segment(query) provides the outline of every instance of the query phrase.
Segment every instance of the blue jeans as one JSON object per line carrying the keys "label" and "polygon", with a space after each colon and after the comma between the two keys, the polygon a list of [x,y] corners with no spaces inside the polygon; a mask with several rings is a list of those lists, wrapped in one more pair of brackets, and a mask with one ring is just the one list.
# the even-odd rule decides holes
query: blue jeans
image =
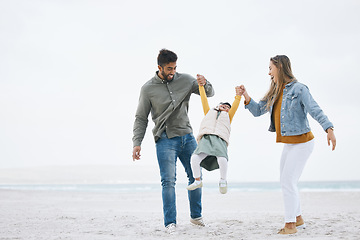
{"label": "blue jeans", "polygon": [[[165,131],[163,132],[160,139],[156,143],[156,147],[158,162],[160,170],[162,189],[163,210],[164,216],[164,225],[166,226],[171,223],[176,223],[176,198],[175,193],[176,171],[176,163],[178,157],[185,169],[189,184],[195,181],[194,180],[190,162],[191,156],[197,145],[196,141],[192,133],[180,137],[168,138]],[[191,218],[196,218],[201,217],[201,209],[202,211],[201,200],[202,190],[199,188],[192,191],[188,191],[188,197],[190,205],[190,214]]]}

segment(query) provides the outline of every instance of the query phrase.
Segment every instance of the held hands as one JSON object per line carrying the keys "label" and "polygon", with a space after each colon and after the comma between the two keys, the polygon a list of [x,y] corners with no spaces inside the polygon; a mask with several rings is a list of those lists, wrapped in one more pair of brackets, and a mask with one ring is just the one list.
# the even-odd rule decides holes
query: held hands
{"label": "held hands", "polygon": [[206,84],[206,80],[204,76],[199,74],[197,74],[197,81],[199,86],[204,86]]}
{"label": "held hands", "polygon": [[251,99],[246,90],[245,86],[243,85],[241,85],[240,88],[242,92],[243,97],[244,96],[246,104],[247,103],[249,103]]}
{"label": "held hands", "polygon": [[132,158],[133,156],[133,161],[138,160],[140,160],[140,156],[141,146],[135,146],[133,149],[133,153]]}
{"label": "held hands", "polygon": [[243,92],[243,88],[242,90],[240,86],[237,86],[235,88],[237,97],[238,96],[242,96],[244,91]]}
{"label": "held hands", "polygon": [[333,129],[329,128],[328,130],[327,128],[327,136],[328,146],[330,146],[330,141],[332,145],[332,151],[334,151],[336,146],[336,140],[335,135]]}

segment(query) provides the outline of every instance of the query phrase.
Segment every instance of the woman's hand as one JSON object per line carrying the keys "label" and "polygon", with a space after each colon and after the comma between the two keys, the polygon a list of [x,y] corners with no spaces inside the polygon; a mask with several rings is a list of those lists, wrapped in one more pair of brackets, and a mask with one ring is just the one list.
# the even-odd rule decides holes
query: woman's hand
{"label": "woman's hand", "polygon": [[332,128],[328,128],[330,129],[327,129],[327,136],[328,146],[330,146],[330,141],[332,145],[332,151],[335,150],[336,144],[336,140],[334,132]]}
{"label": "woman's hand", "polygon": [[245,98],[245,102],[248,103],[250,102],[251,98],[248,94],[244,85],[242,85],[241,84],[240,89],[242,89],[243,95]]}

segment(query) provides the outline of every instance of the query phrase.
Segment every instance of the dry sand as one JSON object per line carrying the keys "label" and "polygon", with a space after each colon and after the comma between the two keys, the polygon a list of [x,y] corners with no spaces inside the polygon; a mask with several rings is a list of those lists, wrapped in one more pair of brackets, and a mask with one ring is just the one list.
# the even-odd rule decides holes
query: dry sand
{"label": "dry sand", "polygon": [[0,239],[44,239],[48,240],[55,239],[191,239],[322,239],[360,239],[360,192],[301,192],[303,214],[307,228],[289,236],[279,236],[276,231],[283,226],[283,208],[281,192],[242,192],[230,191],[224,195],[214,191],[203,190],[203,215],[207,227],[200,227],[189,224],[189,210],[186,190],[177,188],[177,208],[178,212],[176,233],[172,235],[167,234],[163,225],[161,191],[143,192],[99,192],[20,190],[0,190]]}

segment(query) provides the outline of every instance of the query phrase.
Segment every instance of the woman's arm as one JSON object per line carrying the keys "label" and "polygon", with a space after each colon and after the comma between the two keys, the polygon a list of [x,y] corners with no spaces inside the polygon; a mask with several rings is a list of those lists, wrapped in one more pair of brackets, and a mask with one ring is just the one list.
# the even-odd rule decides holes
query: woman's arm
{"label": "woman's arm", "polygon": [[305,111],[309,113],[313,119],[315,119],[322,127],[325,132],[328,128],[333,127],[333,125],[329,120],[327,116],[325,115],[323,111],[317,103],[313,98],[308,88],[304,85],[301,90],[301,94],[300,96],[301,102],[303,105],[305,109]]}
{"label": "woman's arm", "polygon": [[333,125],[320,107],[317,103],[313,98],[308,88],[304,85],[301,92],[301,100],[304,107],[307,112],[321,125],[326,132],[327,134],[327,139],[329,147],[330,145],[330,141],[332,144],[332,150],[334,150],[336,146],[336,140],[335,135],[333,131]]}
{"label": "woman's arm", "polygon": [[268,112],[268,111],[266,108],[266,103],[265,101],[261,101],[258,103],[255,102],[248,94],[243,84],[239,87],[241,88],[243,92],[243,96],[245,97],[245,108],[249,110],[253,115],[253,116],[257,117],[262,115]]}

